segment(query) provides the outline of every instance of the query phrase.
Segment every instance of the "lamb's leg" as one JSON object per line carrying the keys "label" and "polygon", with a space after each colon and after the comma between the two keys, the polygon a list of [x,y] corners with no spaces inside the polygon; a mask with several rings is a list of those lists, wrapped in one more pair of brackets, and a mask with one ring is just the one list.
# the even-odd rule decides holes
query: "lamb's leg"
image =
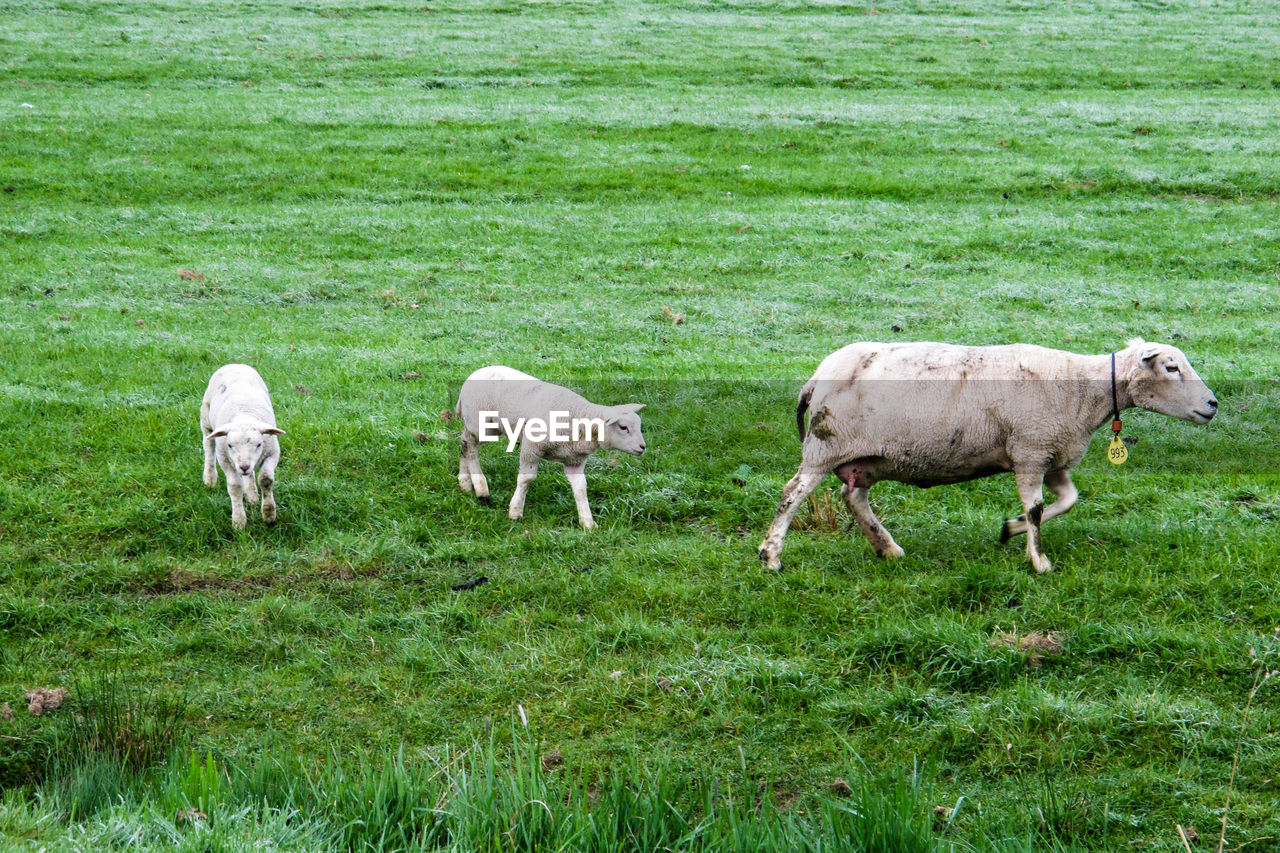
{"label": "lamb's leg", "polygon": [[204,457],[203,481],[207,487],[216,487],[217,479],[216,452],[216,438],[211,438],[209,434],[212,430],[202,430],[204,436],[203,441]]}
{"label": "lamb's leg", "polygon": [[529,487],[537,475],[540,460],[536,453],[527,449],[531,446],[522,442],[521,447],[517,485],[509,506],[509,518],[516,520],[523,518],[525,500]]}
{"label": "lamb's leg", "polygon": [[460,488],[467,492],[474,492],[479,499],[487,503],[490,499],[489,487],[481,468],[478,453],[478,439],[475,434],[464,428],[461,438],[461,453],[458,478]]}
{"label": "lamb's leg", "polygon": [[571,487],[575,501],[579,522],[585,529],[593,529],[597,526],[594,521],[587,497],[587,484],[585,474],[585,462],[573,466],[565,465],[565,475]]}
{"label": "lamb's leg", "polygon": [[765,538],[759,548],[759,555],[766,568],[777,571],[781,569],[780,556],[781,548],[791,521],[806,497],[813,492],[826,476],[827,472],[807,470],[803,466],[784,488],[778,512]]}
{"label": "lamb's leg", "polygon": [[869,488],[847,484],[842,485],[841,493],[849,509],[878,556],[889,558],[903,557],[904,551],[896,543],[874,514],[868,500]]}
{"label": "lamb's leg", "polygon": [[223,465],[223,470],[227,483],[227,489],[231,502],[233,528],[244,529],[247,524],[247,519],[244,504],[243,486],[239,472],[227,465]]}
{"label": "lamb's leg", "polygon": [[261,491],[262,498],[261,513],[263,521],[269,525],[275,524],[277,520],[277,506],[274,498],[275,470],[280,458],[278,454],[273,454],[264,459],[258,477],[258,485]]}
{"label": "lamb's leg", "polygon": [[1039,467],[1030,469],[1015,469],[1015,477],[1020,498],[1025,511],[1027,543],[1026,552],[1034,570],[1038,573],[1050,572],[1052,567],[1042,548],[1040,528],[1045,512],[1042,488],[1045,472]]}
{"label": "lamb's leg", "polygon": [[464,492],[473,492],[474,488],[469,470],[469,464],[468,460],[469,448],[474,449],[475,445],[474,436],[470,436],[465,427],[460,438],[460,445],[461,449],[457,476],[460,489]]}
{"label": "lamb's leg", "polygon": [[252,471],[250,473],[241,476],[242,486],[245,502],[252,504],[256,504],[259,500],[259,495],[256,480],[256,472]]}
{"label": "lamb's leg", "polygon": [[[1050,471],[1044,478],[1044,484],[1056,497],[1055,502],[1046,507],[1041,518],[1041,525],[1053,518],[1069,511],[1078,500],[1079,494],[1071,479],[1068,470]],[[1002,525],[1001,542],[1005,542],[1013,536],[1027,533],[1027,518],[1025,514],[1013,519],[1006,519]]]}

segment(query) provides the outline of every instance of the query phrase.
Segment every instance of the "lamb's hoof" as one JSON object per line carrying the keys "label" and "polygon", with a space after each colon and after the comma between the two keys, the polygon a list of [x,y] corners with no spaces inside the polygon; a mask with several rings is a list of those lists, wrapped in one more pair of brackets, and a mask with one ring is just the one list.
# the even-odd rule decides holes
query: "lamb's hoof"
{"label": "lamb's hoof", "polygon": [[518,513],[510,512],[508,514],[509,519],[514,521],[518,521],[523,519],[523,512]]}
{"label": "lamb's hoof", "polygon": [[460,490],[465,493],[470,493],[474,491],[474,488],[472,484],[469,480],[464,482],[460,480],[459,485]]}
{"label": "lamb's hoof", "polygon": [[1000,534],[1000,543],[1007,543],[1013,536],[1011,530],[1012,520],[1007,519],[1003,521]]}
{"label": "lamb's hoof", "polygon": [[592,530],[597,529],[597,524],[593,520],[589,520],[585,522],[580,522],[582,527],[587,530]]}
{"label": "lamb's hoof", "polygon": [[243,516],[239,517],[233,517],[232,522],[233,527],[238,530],[244,530],[247,526],[247,518]]}
{"label": "lamb's hoof", "polygon": [[262,518],[265,523],[270,526],[276,525],[278,520],[276,510],[274,506],[268,509],[264,506],[262,514]]}
{"label": "lamb's hoof", "polygon": [[1038,559],[1032,559],[1032,567],[1035,573],[1040,574],[1045,574],[1052,571],[1052,564],[1047,558],[1042,556]]}
{"label": "lamb's hoof", "polygon": [[782,568],[779,555],[770,553],[763,544],[758,550],[759,559],[762,563],[765,570],[776,572],[780,572]]}
{"label": "lamb's hoof", "polygon": [[477,495],[477,500],[487,506],[492,504],[492,499],[490,495],[487,494],[483,495]]}
{"label": "lamb's hoof", "polygon": [[206,486],[211,488],[217,486],[217,479],[216,474],[212,475],[206,472],[203,477],[203,481]]}
{"label": "lamb's hoof", "polygon": [[903,557],[905,554],[904,550],[899,546],[895,544],[893,546],[885,550],[878,552],[879,556],[885,559],[897,559]]}

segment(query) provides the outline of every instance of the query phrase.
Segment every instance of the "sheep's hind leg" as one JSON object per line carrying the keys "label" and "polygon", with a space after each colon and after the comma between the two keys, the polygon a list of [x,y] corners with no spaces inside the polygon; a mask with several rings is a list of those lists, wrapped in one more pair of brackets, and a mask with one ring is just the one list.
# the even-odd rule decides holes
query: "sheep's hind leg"
{"label": "sheep's hind leg", "polygon": [[896,558],[904,555],[903,549],[898,545],[874,514],[868,500],[869,487],[855,486],[846,481],[841,490],[841,494],[859,526],[879,557]]}
{"label": "sheep's hind leg", "polygon": [[459,486],[465,492],[474,492],[479,499],[487,503],[490,499],[489,488],[485,477],[480,466],[478,454],[478,440],[476,435],[465,429],[461,437],[461,452],[458,477]]}
{"label": "sheep's hind leg", "polygon": [[[1050,519],[1068,512],[1078,501],[1079,494],[1070,477],[1069,471],[1063,470],[1050,472],[1044,476],[1044,484],[1056,497],[1055,502],[1046,507],[1040,521],[1041,526]],[[1023,514],[1016,518],[1004,520],[999,541],[1006,542],[1014,536],[1027,533],[1027,516]]]}
{"label": "sheep's hind leg", "polygon": [[1026,554],[1034,570],[1038,573],[1045,573],[1052,570],[1052,565],[1043,551],[1041,539],[1041,525],[1045,512],[1042,488],[1044,473],[1042,469],[1023,469],[1014,471],[1020,498],[1025,511],[1026,525]]}
{"label": "sheep's hind leg", "polygon": [[780,553],[785,537],[793,518],[806,497],[813,492],[826,476],[827,472],[807,470],[802,467],[784,488],[778,512],[765,538],[759,548],[759,556],[767,569],[777,571],[781,569]]}
{"label": "sheep's hind leg", "polygon": [[587,497],[587,483],[585,475],[585,462],[574,466],[566,465],[564,469],[566,478],[570,484],[575,501],[579,522],[584,529],[593,529],[597,526],[594,521]]}

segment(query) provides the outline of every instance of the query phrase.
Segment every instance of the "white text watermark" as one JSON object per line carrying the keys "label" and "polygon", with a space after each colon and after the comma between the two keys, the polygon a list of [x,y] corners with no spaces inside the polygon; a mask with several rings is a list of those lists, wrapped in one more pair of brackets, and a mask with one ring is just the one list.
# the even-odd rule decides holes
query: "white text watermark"
{"label": "white text watermark", "polygon": [[569,411],[550,411],[548,419],[519,417],[514,424],[498,412],[481,410],[479,414],[479,428],[478,441],[483,442],[498,442],[505,435],[508,441],[507,452],[512,452],[519,441],[523,438],[533,442],[549,441],[554,442],[604,441],[605,423],[602,418],[574,418]]}

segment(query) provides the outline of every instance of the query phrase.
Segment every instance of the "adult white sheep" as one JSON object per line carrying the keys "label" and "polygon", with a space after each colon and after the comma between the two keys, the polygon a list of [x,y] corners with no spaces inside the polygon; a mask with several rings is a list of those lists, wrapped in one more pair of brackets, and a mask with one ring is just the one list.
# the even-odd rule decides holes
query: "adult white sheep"
{"label": "adult white sheep", "polygon": [[[1004,522],[1001,540],[1027,533],[1026,554],[1037,573],[1052,569],[1041,547],[1040,524],[1071,509],[1079,496],[1068,473],[1083,457],[1093,433],[1120,411],[1137,407],[1202,424],[1211,421],[1219,403],[1178,348],[1134,339],[1122,351],[1100,355],[1082,355],[1025,344],[973,347],[933,343],[855,343],[826,357],[798,395],[797,422],[803,444],[802,465],[784,488],[779,510],[758,552],[768,568],[778,570],[783,539],[802,501],[833,471],[844,483],[840,492],[856,521],[880,557],[899,557],[903,552],[872,512],[867,491],[876,481],[891,480],[923,487],[961,482],[1012,470],[1025,514]],[[1042,484],[1058,497],[1047,509],[1043,502]],[[806,408],[813,412],[806,432],[804,418]]]}
{"label": "adult white sheep", "polygon": [[511,451],[518,436],[520,445],[518,482],[509,506],[509,518],[522,519],[526,495],[543,458],[561,462],[574,496],[579,521],[585,529],[596,527],[587,499],[585,463],[597,449],[616,449],[639,456],[646,450],[639,413],[644,404],[596,405],[568,388],[548,383],[507,366],[487,366],[476,371],[466,379],[459,393],[457,408],[463,424],[458,480],[460,488],[487,502],[490,488],[479,464],[478,447],[481,439],[505,441]]}
{"label": "adult white sheep", "polygon": [[285,433],[277,427],[268,387],[256,370],[245,364],[228,364],[218,369],[211,378],[200,408],[200,424],[204,439],[204,483],[211,488],[217,484],[216,460],[223,469],[231,502],[233,527],[243,529],[247,523],[244,501],[257,502],[261,491],[261,512],[264,523],[273,524],[277,521],[277,508],[274,497],[275,471],[280,458],[280,446],[277,437]]}

